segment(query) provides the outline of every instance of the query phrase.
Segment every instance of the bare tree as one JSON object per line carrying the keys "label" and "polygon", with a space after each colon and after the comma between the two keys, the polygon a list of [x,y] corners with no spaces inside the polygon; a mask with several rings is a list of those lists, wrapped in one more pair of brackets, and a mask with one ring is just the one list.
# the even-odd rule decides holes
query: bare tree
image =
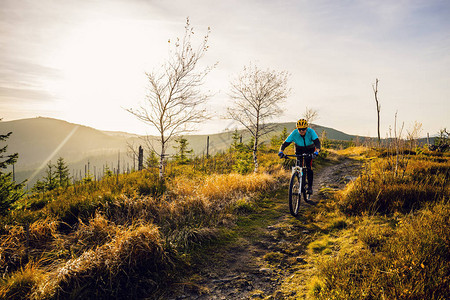
{"label": "bare tree", "polygon": [[398,172],[399,163],[400,145],[402,141],[402,134],[404,127],[404,121],[398,133],[397,128],[397,116],[398,112],[397,110],[395,114],[394,131],[394,138],[396,150],[396,160],[394,172],[394,175],[397,176]]}
{"label": "bare tree", "polygon": [[319,116],[318,111],[310,108],[306,107],[305,112],[303,115],[304,119],[310,124],[319,118]]}
{"label": "bare tree", "polygon": [[407,130],[407,138],[409,142],[410,146],[410,150],[412,150],[417,147],[418,141],[420,137],[422,130],[422,123],[415,121],[414,124],[410,130]]}
{"label": "bare tree", "polygon": [[372,85],[374,93],[376,103],[377,113],[377,124],[378,140],[378,144],[379,146],[381,142],[380,133],[380,115],[381,105],[379,104],[378,97],[378,84],[379,80],[377,78],[376,81],[374,85]]}
{"label": "bare tree", "polygon": [[260,137],[272,131],[274,127],[265,122],[281,113],[280,105],[288,95],[290,91],[287,85],[289,74],[285,71],[278,72],[273,70],[262,70],[251,64],[247,67],[244,67],[244,71],[231,81],[231,97],[234,101],[233,106],[228,109],[228,117],[238,122],[246,128],[254,139],[253,149],[254,172],[258,171],[258,163],[257,154]]}
{"label": "bare tree", "polygon": [[137,110],[126,109],[131,113],[144,122],[156,128],[159,133],[160,152],[156,154],[160,157],[159,172],[159,179],[164,182],[164,169],[166,157],[167,145],[170,140],[181,133],[187,133],[193,131],[192,125],[199,123],[208,118],[207,111],[201,107],[211,95],[200,92],[200,89],[204,82],[205,77],[215,66],[209,67],[197,73],[196,68],[199,61],[204,55],[208,48],[209,27],[207,34],[198,48],[193,48],[191,41],[194,31],[187,17],[184,36],[180,41],[179,37],[174,44],[169,41],[174,48],[170,53],[169,59],[163,64],[160,70],[151,72],[146,74],[149,86],[144,105],[142,105]]}

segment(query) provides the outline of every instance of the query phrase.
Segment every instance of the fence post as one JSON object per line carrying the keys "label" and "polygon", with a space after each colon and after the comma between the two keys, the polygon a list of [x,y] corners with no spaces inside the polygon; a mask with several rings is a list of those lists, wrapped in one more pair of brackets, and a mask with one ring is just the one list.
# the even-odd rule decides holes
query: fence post
{"label": "fence post", "polygon": [[138,162],[138,169],[139,171],[143,169],[143,150],[142,146],[139,146],[139,150],[137,151],[139,151]]}

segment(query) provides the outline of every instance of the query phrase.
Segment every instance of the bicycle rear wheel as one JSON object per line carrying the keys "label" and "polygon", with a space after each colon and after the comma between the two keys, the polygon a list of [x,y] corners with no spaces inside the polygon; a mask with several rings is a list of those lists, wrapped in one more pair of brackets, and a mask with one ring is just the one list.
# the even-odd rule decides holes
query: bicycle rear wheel
{"label": "bicycle rear wheel", "polygon": [[299,173],[295,171],[292,175],[289,186],[289,206],[290,212],[295,218],[298,214],[300,203],[300,189],[301,185]]}

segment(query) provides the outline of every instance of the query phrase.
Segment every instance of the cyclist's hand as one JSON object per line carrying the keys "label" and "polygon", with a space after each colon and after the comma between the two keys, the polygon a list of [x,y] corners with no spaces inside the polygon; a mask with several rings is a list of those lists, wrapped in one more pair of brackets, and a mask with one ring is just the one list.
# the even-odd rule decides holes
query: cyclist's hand
{"label": "cyclist's hand", "polygon": [[278,154],[278,155],[280,158],[284,158],[285,157],[285,153],[284,155],[283,151],[280,151]]}
{"label": "cyclist's hand", "polygon": [[316,157],[320,154],[318,153],[320,152],[316,151],[313,153],[315,158]]}

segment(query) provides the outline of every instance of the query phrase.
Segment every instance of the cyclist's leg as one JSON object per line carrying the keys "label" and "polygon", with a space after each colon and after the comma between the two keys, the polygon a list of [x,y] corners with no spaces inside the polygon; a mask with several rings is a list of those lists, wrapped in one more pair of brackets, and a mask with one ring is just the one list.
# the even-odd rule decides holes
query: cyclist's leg
{"label": "cyclist's leg", "polygon": [[[314,172],[313,174],[312,165],[312,159],[311,157],[307,157],[306,159],[305,157],[305,165],[307,169],[307,176],[308,188],[307,190],[308,194],[312,194],[313,180]],[[309,151],[308,152],[309,154]]]}

